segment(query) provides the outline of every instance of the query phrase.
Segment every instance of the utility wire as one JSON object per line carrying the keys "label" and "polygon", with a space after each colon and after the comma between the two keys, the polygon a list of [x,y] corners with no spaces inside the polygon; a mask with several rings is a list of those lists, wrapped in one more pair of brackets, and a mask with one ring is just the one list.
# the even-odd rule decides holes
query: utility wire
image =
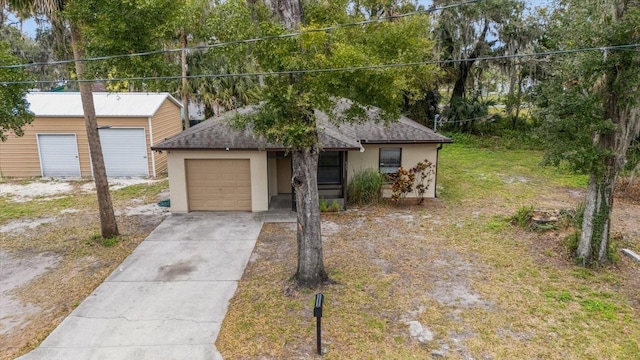
{"label": "utility wire", "polygon": [[484,61],[531,57],[541,57],[545,56],[570,54],[593,51],[622,50],[637,48],[636,51],[640,51],[640,43],[576,49],[572,49],[551,51],[494,56],[480,57],[472,59],[462,59],[440,60],[418,62],[385,64],[335,68],[309,69],[292,70],[273,72],[238,73],[226,74],[209,74],[191,75],[184,77],[182,75],[166,76],[107,78],[86,79],[78,80],[37,80],[15,81],[0,81],[0,85],[29,84],[42,84],[64,82],[72,83],[93,82],[145,81],[175,80],[185,78],[189,79],[212,78],[251,77],[282,75],[305,74],[369,70],[373,70],[432,65],[439,65],[455,63],[461,63],[469,61]]}
{"label": "utility wire", "polygon": [[472,118],[454,120],[450,120],[447,118],[440,117],[437,121],[438,124],[441,125],[458,124],[477,121],[482,120],[492,120],[494,117],[493,113],[485,116]]}
{"label": "utility wire", "polygon": [[[382,17],[357,22],[340,24],[323,28],[309,29],[290,33],[239,40],[193,47],[184,48],[189,51],[199,51],[232,45],[255,43],[260,41],[289,38],[311,33],[326,32],[333,31],[342,28],[360,26],[372,23],[418,15],[432,13],[438,11],[462,6],[483,1],[484,0],[471,0],[463,2],[437,7],[433,7],[423,10],[418,10],[411,12],[401,14]],[[79,59],[77,61],[84,62],[88,62],[145,56],[177,52],[181,52],[183,48],[176,48],[129,54],[124,54],[94,57]],[[57,61],[28,63],[0,66],[0,69],[7,68],[20,68],[38,66],[48,66],[75,63],[75,59]]]}

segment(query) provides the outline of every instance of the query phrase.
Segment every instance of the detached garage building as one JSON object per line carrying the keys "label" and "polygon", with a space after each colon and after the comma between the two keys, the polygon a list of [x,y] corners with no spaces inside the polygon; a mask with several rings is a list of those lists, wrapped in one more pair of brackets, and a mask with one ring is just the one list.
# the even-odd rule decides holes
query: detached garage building
{"label": "detached garage building", "polygon": [[[51,93],[41,92],[28,94],[27,99],[30,104],[30,109],[35,115],[34,121],[23,128],[25,136],[19,137],[12,134],[5,143],[0,142],[0,177],[29,177],[34,176],[57,177],[92,177],[92,170],[80,93]],[[168,93],[94,93],[94,101],[106,170],[109,177],[154,177],[167,170],[166,154],[151,151],[151,146],[181,132],[181,104]]]}

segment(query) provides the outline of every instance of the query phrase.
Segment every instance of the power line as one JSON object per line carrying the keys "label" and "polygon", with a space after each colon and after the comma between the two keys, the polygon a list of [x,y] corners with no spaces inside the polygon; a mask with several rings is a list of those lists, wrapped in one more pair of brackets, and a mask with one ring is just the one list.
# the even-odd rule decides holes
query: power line
{"label": "power line", "polygon": [[[254,43],[262,41],[289,38],[305,34],[332,31],[342,28],[360,26],[372,23],[418,15],[432,13],[438,11],[462,6],[483,1],[484,0],[470,0],[464,2],[437,7],[431,7],[427,9],[400,14],[381,17],[357,22],[340,24],[332,26],[289,33],[226,42],[186,48],[185,49],[191,51],[200,51],[220,47],[225,47],[230,45],[234,45]],[[121,58],[128,58],[161,54],[181,52],[184,48],[175,48],[173,49],[155,50],[153,51],[129,54],[124,54],[104,56],[79,59],[76,61],[87,62],[109,60]],[[64,60],[48,62],[26,63],[0,66],[0,69],[5,68],[20,68],[38,66],[47,66],[60,65],[74,63],[76,60],[70,59],[71,60]]]}
{"label": "power line", "polygon": [[437,121],[439,125],[443,125],[458,124],[472,122],[482,120],[490,120],[494,119],[494,115],[492,114],[488,114],[490,115],[480,117],[470,118],[465,119],[449,120],[448,118],[444,119],[440,118]]}
{"label": "power line", "polygon": [[[352,71],[373,70],[432,65],[440,65],[465,62],[470,61],[484,61],[531,57],[536,57],[571,54],[593,51],[624,50],[636,48],[640,48],[640,43],[631,44],[586,48],[550,51],[534,53],[528,53],[481,57],[470,59],[435,60],[431,61],[358,66],[337,68],[307,69],[272,72],[239,73],[225,74],[212,74],[190,75],[185,77],[189,79],[243,77],[254,77],[284,75],[307,74]],[[103,78],[76,80],[37,80],[15,81],[1,81],[0,85],[31,84],[47,84],[63,82],[73,83],[90,82],[148,81],[174,80],[184,78],[180,75],[167,76],[108,78]]]}

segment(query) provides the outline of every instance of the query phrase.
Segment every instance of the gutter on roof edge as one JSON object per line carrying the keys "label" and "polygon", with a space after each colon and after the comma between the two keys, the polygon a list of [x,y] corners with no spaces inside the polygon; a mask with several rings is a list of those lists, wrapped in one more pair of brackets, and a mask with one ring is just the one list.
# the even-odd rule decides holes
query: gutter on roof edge
{"label": "gutter on roof edge", "polygon": [[360,140],[361,143],[366,144],[438,144],[453,143],[453,140],[450,139],[446,140],[370,140],[372,141],[364,140]]}
{"label": "gutter on roof edge", "polygon": [[[181,151],[268,151],[290,151],[293,149],[284,147],[278,148],[267,148],[269,149],[261,148],[205,148],[207,147],[199,148],[184,148],[168,147],[164,147],[152,146],[151,149],[155,151],[166,151],[170,150]],[[360,150],[360,148],[352,147],[354,148],[341,148],[325,147],[320,150],[325,151],[353,151]]]}

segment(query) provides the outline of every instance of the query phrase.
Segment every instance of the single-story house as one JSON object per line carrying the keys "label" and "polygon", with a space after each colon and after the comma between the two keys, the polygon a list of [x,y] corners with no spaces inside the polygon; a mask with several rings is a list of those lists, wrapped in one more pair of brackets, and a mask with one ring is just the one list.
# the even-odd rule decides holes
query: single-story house
{"label": "single-story house", "polygon": [[[256,111],[251,107],[245,107],[207,120],[151,148],[167,153],[172,212],[240,210],[257,212],[268,210],[272,199],[292,194],[291,177],[292,171],[291,156],[283,146],[270,143],[256,136],[248,129],[240,130],[229,125],[229,120],[238,115],[249,116]],[[452,143],[451,139],[438,134],[406,117],[402,117],[396,122],[385,124],[371,120],[361,123],[346,123],[335,126],[324,113],[317,112],[318,135],[322,151],[319,158],[318,175],[319,195],[330,203],[335,199],[344,204],[348,181],[359,171],[369,168],[378,169],[382,172],[395,172],[398,167],[410,168],[427,158],[437,166],[438,151],[444,143]],[[425,196],[435,197],[435,176]],[[390,185],[383,191],[386,196],[390,196]]]}
{"label": "single-story house", "polygon": [[[20,137],[11,134],[6,142],[0,142],[0,177],[29,177],[34,176],[57,177],[92,177],[92,169],[83,111],[79,93],[32,92],[26,95],[35,118],[32,123],[23,127],[24,136]],[[182,131],[181,116],[182,105],[168,93],[108,93],[102,92],[93,94],[99,131],[107,175],[111,177],[139,177],[156,176],[166,171],[167,163],[165,154],[151,151],[151,146]]]}

